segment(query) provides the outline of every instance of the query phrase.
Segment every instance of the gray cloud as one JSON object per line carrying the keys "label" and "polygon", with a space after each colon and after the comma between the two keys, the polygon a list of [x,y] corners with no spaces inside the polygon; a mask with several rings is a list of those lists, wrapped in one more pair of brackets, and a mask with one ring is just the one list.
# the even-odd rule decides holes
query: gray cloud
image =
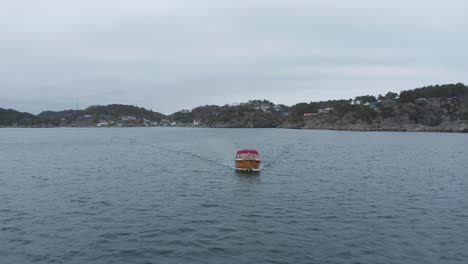
{"label": "gray cloud", "polygon": [[74,108],[78,101],[82,107],[94,104],[122,103],[139,105],[166,113],[206,104],[221,104],[263,98],[286,104],[306,101],[354,97],[363,94],[377,94],[439,83],[467,82],[468,38],[468,19],[464,13],[468,6],[465,1],[329,1],[277,1],[273,0],[201,1],[90,1],[46,1],[5,0],[0,6],[0,107],[10,107],[36,113],[40,110]]}

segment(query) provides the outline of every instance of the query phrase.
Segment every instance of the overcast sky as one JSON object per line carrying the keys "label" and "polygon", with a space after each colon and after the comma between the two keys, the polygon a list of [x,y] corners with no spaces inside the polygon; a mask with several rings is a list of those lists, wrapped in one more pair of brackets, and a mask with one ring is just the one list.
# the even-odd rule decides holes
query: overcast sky
{"label": "overcast sky", "polygon": [[377,95],[389,91],[399,91],[432,84],[468,82],[468,1],[442,0],[403,1],[347,0],[284,0],[280,1],[270,0],[172,0],[168,1],[116,0],[0,0],[0,107],[37,113],[43,110],[74,109],[78,103],[81,108],[96,104],[124,103],[146,107],[166,114],[207,104],[222,104],[246,101],[250,99],[265,99],[289,105],[301,102],[346,98],[367,94]]}

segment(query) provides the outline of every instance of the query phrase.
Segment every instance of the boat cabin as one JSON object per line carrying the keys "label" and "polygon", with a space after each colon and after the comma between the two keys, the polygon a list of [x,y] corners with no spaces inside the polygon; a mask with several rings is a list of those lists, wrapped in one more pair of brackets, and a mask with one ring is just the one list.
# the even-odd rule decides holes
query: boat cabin
{"label": "boat cabin", "polygon": [[236,157],[236,159],[245,160],[254,159],[258,159],[259,157],[259,153],[256,151],[238,151]]}
{"label": "boat cabin", "polygon": [[259,171],[260,169],[260,160],[259,153],[257,150],[246,149],[237,151],[235,161],[236,170],[255,171]]}

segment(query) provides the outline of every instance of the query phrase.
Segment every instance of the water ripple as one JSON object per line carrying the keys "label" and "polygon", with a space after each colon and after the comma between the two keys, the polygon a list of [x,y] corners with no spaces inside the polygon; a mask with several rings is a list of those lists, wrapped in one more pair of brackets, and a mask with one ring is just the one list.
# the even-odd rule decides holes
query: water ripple
{"label": "water ripple", "polygon": [[[169,129],[94,129],[0,130],[0,163],[0,263],[301,263],[465,263],[468,258],[468,213],[466,163],[468,152],[461,135],[400,133],[360,133],[287,130]],[[257,174],[240,174],[232,169],[235,150],[248,147],[260,149],[263,159],[262,171]]]}

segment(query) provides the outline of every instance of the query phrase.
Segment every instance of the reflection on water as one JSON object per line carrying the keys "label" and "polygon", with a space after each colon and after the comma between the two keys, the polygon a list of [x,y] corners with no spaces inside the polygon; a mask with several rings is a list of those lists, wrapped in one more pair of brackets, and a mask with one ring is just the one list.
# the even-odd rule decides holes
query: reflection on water
{"label": "reflection on water", "polygon": [[240,183],[245,184],[255,184],[260,183],[261,180],[260,175],[261,175],[260,171],[251,171],[253,172],[245,171],[235,171],[236,175],[238,178]]}
{"label": "reflection on water", "polygon": [[[467,186],[468,152],[465,134],[405,133],[371,133],[274,129],[244,129],[120,128],[111,129],[72,128],[68,129],[0,129],[0,263],[33,263],[38,264],[61,263],[189,263],[200,264],[223,263],[389,263],[466,264],[468,257],[468,206]],[[253,173],[234,171],[234,151],[247,147],[260,150],[262,155],[262,171]]]}

